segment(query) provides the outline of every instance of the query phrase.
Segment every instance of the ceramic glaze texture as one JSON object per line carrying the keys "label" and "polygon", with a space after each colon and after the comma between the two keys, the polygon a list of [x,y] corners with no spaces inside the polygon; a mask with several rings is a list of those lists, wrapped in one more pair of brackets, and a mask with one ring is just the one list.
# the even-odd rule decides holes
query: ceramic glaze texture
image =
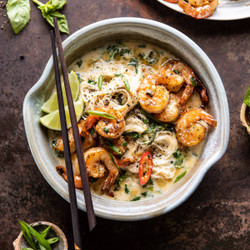
{"label": "ceramic glaze texture", "polygon": [[[207,138],[204,150],[196,165],[192,168],[190,172],[169,191],[153,198],[141,201],[133,202],[127,202],[111,201],[95,195],[92,196],[96,215],[106,218],[118,220],[138,220],[153,217],[170,211],[186,200],[196,188],[209,168],[222,157],[227,147],[229,134],[229,115],[227,99],[223,85],[219,76],[215,68],[209,59],[205,54],[196,44],[183,34],[176,30],[166,25],[145,19],[133,18],[119,18],[101,21],[88,26],[78,31],[63,42],[66,60],[68,65],[87,50],[103,42],[114,41],[118,39],[130,39],[150,42],[167,49],[167,50],[185,61],[191,66],[202,81],[207,87],[210,98],[208,110],[218,121],[218,125],[216,129],[211,129]],[[42,174],[50,184],[64,199],[69,200],[67,189],[67,183],[57,173],[55,167],[58,164],[48,142],[47,131],[39,124],[38,119],[42,114],[40,110],[41,106],[48,97],[55,83],[52,68],[52,59],[50,59],[40,79],[28,93],[24,101],[23,108],[23,114],[26,132],[30,148],[34,158]],[[81,190],[77,190],[78,205],[80,209],[85,210],[85,206],[83,194]]]}

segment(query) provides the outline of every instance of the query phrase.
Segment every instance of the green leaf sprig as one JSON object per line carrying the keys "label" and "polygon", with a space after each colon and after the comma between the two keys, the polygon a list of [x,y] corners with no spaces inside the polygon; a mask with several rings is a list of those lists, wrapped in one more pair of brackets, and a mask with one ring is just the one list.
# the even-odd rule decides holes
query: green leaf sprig
{"label": "green leaf sprig", "polygon": [[26,26],[30,19],[30,4],[29,0],[9,0],[7,4],[7,14],[11,24],[13,30],[15,34],[17,34],[22,30],[23,30],[25,26]]}
{"label": "green leaf sprig", "polygon": [[37,0],[33,0],[34,3],[38,5],[38,7],[41,11],[43,16],[52,27],[54,27],[53,18],[56,17],[58,22],[59,29],[61,32],[69,34],[68,24],[65,16],[56,10],[62,9],[65,4],[66,4],[66,0],[50,0],[45,4],[44,4]]}
{"label": "green leaf sprig", "polygon": [[[23,221],[19,221],[19,223],[20,225],[24,236],[27,241],[32,248],[25,248],[27,249],[31,249],[38,250],[36,249],[45,250],[51,250],[51,246],[50,245],[55,243],[59,241],[59,238],[57,237],[46,239],[47,236],[51,228],[51,226],[48,226],[41,234],[38,232],[31,226],[25,222]],[[38,247],[39,245],[39,249]]]}

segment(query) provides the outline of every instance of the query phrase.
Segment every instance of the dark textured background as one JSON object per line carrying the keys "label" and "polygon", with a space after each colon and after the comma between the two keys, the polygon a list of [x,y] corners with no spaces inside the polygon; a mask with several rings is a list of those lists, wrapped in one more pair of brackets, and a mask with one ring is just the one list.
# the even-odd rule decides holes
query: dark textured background
{"label": "dark textured background", "polygon": [[[85,213],[80,211],[85,249],[217,249],[250,249],[250,205],[249,201],[250,171],[249,165],[250,139],[239,120],[239,112],[244,94],[250,82],[250,19],[226,22],[202,20],[198,21],[169,9],[152,0],[110,0],[106,1],[98,0],[69,0],[63,11],[67,16],[71,33],[93,22],[113,17],[130,16],[147,18],[157,20],[178,29],[196,42],[212,60],[222,79],[227,93],[230,108],[231,126],[229,147],[223,158],[209,170],[201,184],[190,198],[178,208],[167,214],[150,220],[135,222],[119,222],[97,218],[98,224],[93,233],[87,234],[87,222]],[[51,53],[49,31],[49,27],[34,4],[31,1],[31,19],[28,25],[19,35],[15,36],[1,7],[0,10],[0,75],[0,165],[0,249],[11,249],[11,244],[20,231],[18,220],[22,219],[28,222],[46,220],[57,224],[65,233],[72,248],[72,237],[69,204],[60,197],[47,183],[36,166],[29,149],[26,139],[22,117],[22,103],[27,92],[36,82],[39,78]],[[63,35],[63,40],[68,36]]]}

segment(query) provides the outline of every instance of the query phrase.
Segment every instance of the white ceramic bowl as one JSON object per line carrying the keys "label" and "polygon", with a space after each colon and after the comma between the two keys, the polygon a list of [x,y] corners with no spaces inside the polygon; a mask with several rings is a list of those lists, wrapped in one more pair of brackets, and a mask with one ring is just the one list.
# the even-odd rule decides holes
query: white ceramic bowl
{"label": "white ceramic bowl", "polygon": [[[92,196],[96,215],[105,218],[117,220],[138,220],[145,219],[160,215],[170,211],[178,206],[186,200],[194,191],[203,178],[208,169],[222,157],[228,145],[229,131],[229,114],[227,98],[222,82],[213,64],[203,51],[191,40],[185,35],[173,28],[164,24],[150,20],[138,18],[116,18],[102,21],[92,24],[79,30],[66,39],[63,44],[66,60],[68,65],[90,48],[106,41],[114,41],[118,39],[126,39],[141,40],[154,43],[167,49],[189,64],[207,87],[210,98],[210,102],[208,108],[209,112],[217,119],[218,125],[216,129],[211,129],[206,140],[206,144],[203,152],[197,163],[185,177],[174,185],[172,189],[167,192],[150,199],[143,200],[135,202],[127,202],[115,201],[103,198],[96,195]],[[52,58],[50,58],[41,77],[26,95],[23,106],[23,115],[26,133],[31,151],[38,167],[44,177],[57,193],[69,202],[69,197],[67,188],[67,184],[62,177],[57,174],[55,167],[58,164],[49,144],[46,129],[40,125],[38,120],[42,113],[40,109],[45,100],[49,97],[51,91],[55,84],[52,68]],[[81,190],[77,190],[78,207],[86,212],[83,193]]]}

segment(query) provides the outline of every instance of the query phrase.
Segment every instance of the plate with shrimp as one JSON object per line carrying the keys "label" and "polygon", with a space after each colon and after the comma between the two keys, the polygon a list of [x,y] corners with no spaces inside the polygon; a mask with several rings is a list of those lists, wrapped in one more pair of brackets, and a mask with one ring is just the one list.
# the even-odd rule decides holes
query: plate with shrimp
{"label": "plate with shrimp", "polygon": [[[149,218],[169,211],[184,201],[195,189],[207,170],[222,156],[227,146],[229,126],[227,98],[221,81],[212,63],[195,43],[181,33],[170,27],[153,21],[135,18],[119,18],[99,22],[82,29],[71,36],[64,42],[65,54],[67,58],[69,72],[78,77],[79,85],[79,93],[75,98],[76,103],[83,102],[84,106],[78,120],[78,124],[95,212],[99,216],[112,219],[127,220],[135,220]],[[40,109],[54,95],[55,83],[52,68],[52,59],[50,59],[40,80],[28,93],[24,102],[24,121],[29,144],[34,158],[41,172],[54,189],[68,201],[67,178],[64,159],[64,150],[60,128],[39,123],[39,119],[47,115]],[[75,185],[79,207],[85,211],[81,180],[72,132],[69,124],[68,131]],[[132,35],[137,32],[136,40]]]}
{"label": "plate with shrimp", "polygon": [[190,16],[196,19],[204,19],[221,21],[232,20],[244,19],[250,17],[250,0],[212,0],[206,1],[202,0],[198,1],[194,0],[156,0],[166,6],[176,11]]}

